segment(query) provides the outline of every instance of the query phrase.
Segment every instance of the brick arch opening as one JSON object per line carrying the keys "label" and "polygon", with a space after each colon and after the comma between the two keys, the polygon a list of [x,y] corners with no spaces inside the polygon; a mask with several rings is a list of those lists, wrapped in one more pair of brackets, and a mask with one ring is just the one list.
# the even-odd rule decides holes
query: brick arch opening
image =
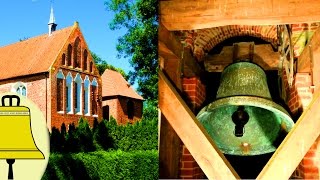
{"label": "brick arch opening", "polygon": [[[264,44],[271,44],[271,43],[258,37],[255,37],[247,35],[245,36],[235,36],[228,38],[225,39],[214,46],[210,51],[206,52],[208,54],[219,54],[225,45],[226,46],[231,46],[235,43],[242,42],[254,42],[255,45]],[[273,50],[275,51],[278,50],[274,48]]]}
{"label": "brick arch opening", "polygon": [[81,42],[79,37],[77,37],[74,43],[74,51],[73,49],[74,56],[73,54],[74,62],[74,67],[76,68],[81,66],[80,60],[81,58]]}
{"label": "brick arch opening", "polygon": [[277,32],[277,27],[274,25],[255,26],[247,25],[227,25],[229,26],[224,26],[205,29],[189,31],[182,32],[184,37],[182,40],[184,44],[192,50],[194,56],[198,61],[202,61],[202,59],[205,55],[208,52],[216,46],[216,45],[229,38],[239,36],[250,36],[259,38],[266,41],[270,43],[275,47],[276,47],[278,43]]}

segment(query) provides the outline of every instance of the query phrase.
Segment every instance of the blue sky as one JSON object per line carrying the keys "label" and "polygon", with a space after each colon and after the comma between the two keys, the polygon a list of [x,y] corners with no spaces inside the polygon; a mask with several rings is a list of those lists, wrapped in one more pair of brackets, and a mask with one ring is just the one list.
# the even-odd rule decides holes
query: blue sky
{"label": "blue sky", "polygon": [[[113,19],[113,13],[107,11],[103,0],[55,0],[53,4],[55,18],[58,25],[56,29],[59,29],[73,25],[74,21],[78,21],[82,32],[89,47],[89,49],[97,54],[103,59],[107,61],[108,63],[121,68],[126,72],[132,69],[127,59],[119,59],[115,56],[117,55],[116,46],[117,38],[125,33],[125,30],[113,31],[109,29],[108,24]],[[17,42],[21,39],[27,38],[43,34],[48,32],[48,25],[51,4],[49,0],[5,0],[1,2],[0,11],[0,46],[2,46]]]}

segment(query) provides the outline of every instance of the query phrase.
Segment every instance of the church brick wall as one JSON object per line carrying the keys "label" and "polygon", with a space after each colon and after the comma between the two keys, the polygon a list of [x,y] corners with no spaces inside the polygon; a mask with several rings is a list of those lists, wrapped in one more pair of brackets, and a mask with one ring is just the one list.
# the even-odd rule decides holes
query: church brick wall
{"label": "church brick wall", "polygon": [[[52,115],[52,119],[51,124],[55,127],[60,128],[63,122],[68,128],[68,124],[75,123],[76,126],[80,117],[83,117],[88,120],[90,126],[92,127],[94,119],[102,120],[102,89],[101,78],[94,64],[92,64],[92,68],[90,68],[90,65],[93,61],[90,52],[83,36],[79,28],[77,28],[71,34],[63,48],[59,52],[56,60],[53,64],[51,70],[51,78],[52,94],[50,97],[52,102],[50,111]],[[82,115],[74,114],[68,114],[65,109],[66,109],[66,96],[65,87],[66,83],[64,78],[63,93],[63,106],[64,112],[62,113],[57,111],[57,80],[56,76],[60,69],[66,79],[69,72],[73,79],[74,84],[74,79],[79,72],[79,74],[82,80],[81,87],[82,85],[82,100],[81,102],[82,108],[80,111]],[[89,97],[90,95],[90,115],[88,116],[84,114],[84,103],[83,99],[84,87],[84,81],[86,76],[88,76],[90,81],[90,88],[91,86]],[[97,91],[97,116],[92,116],[91,110],[92,96],[92,88],[91,84],[94,78],[95,78],[98,84]],[[68,52],[68,47],[70,44],[72,48],[72,52],[70,56],[71,63],[69,67],[67,63],[69,55]],[[75,41],[78,41],[79,49],[78,47],[78,52],[76,55],[74,52],[76,44]],[[78,60],[79,65],[77,67],[75,64],[75,55],[79,61]],[[83,52],[87,51],[87,55],[86,60]],[[86,69],[84,68],[86,65]]]}
{"label": "church brick wall", "polygon": [[[103,106],[109,105],[110,116],[114,117],[117,121],[118,124],[123,124],[136,122],[142,118],[143,104],[143,102],[144,101],[131,98],[120,96],[115,96],[111,99],[105,100],[103,102]],[[133,102],[134,106],[134,115],[132,120],[129,120],[128,118],[128,114],[127,103],[130,99]]]}
{"label": "church brick wall", "polygon": [[[21,82],[26,85],[27,93],[27,98],[34,102],[40,109],[43,114],[44,117],[47,118],[47,122],[51,122],[50,121],[51,117],[49,112],[51,101],[49,100],[50,94],[50,90],[49,81],[47,73],[32,76],[28,76],[2,81],[0,83],[0,93],[12,92],[13,87],[17,82]],[[51,124],[47,123],[47,126]]]}

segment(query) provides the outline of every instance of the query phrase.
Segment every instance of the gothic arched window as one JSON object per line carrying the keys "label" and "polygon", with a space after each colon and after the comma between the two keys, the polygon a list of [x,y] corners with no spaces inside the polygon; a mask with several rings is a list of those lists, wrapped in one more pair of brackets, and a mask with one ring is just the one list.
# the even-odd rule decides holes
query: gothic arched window
{"label": "gothic arched window", "polygon": [[74,67],[77,68],[81,66],[81,61],[80,63],[81,57],[81,48],[80,41],[79,37],[77,37],[74,43],[74,56],[73,54],[74,62]]}
{"label": "gothic arched window", "polygon": [[67,113],[73,113],[72,108],[72,97],[73,79],[71,73],[69,72],[67,77],[66,78],[66,90],[65,88],[66,94],[66,109]]}
{"label": "gothic arched window", "polygon": [[60,69],[56,76],[57,80],[57,84],[56,89],[57,89],[56,94],[57,92],[56,96],[57,110],[58,111],[63,111],[63,82],[65,78],[63,73]]}
{"label": "gothic arched window", "polygon": [[78,73],[75,78],[74,81],[74,105],[75,113],[81,113],[81,108],[82,110],[81,104],[82,100],[81,102],[82,97],[81,99],[82,91],[82,80],[80,74]]}

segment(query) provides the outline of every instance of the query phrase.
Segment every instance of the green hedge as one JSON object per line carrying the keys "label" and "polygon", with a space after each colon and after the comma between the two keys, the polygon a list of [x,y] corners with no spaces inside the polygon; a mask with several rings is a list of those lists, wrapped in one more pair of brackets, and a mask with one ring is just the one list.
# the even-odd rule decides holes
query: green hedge
{"label": "green hedge", "polygon": [[96,120],[94,123],[94,127],[91,129],[86,119],[80,118],[78,127],[75,127],[73,124],[69,125],[69,129],[67,132],[64,123],[61,128],[61,133],[57,128],[52,128],[51,140],[50,141],[51,152],[66,153],[70,152],[74,153],[79,152],[90,152],[98,150],[121,150],[125,151],[144,150],[156,150],[158,145],[158,123],[157,119],[147,120],[143,119],[140,121],[133,124],[121,125],[117,125],[116,120],[111,117],[110,121],[103,120],[98,123]]}
{"label": "green hedge", "polygon": [[128,124],[124,126],[118,125],[117,125],[115,120],[111,118],[111,120],[106,123],[107,128],[108,130],[109,136],[112,140],[114,149],[119,149],[124,151],[141,150],[148,150],[157,149],[158,147],[158,122],[157,120],[153,120],[149,121],[145,120],[140,121],[133,124]]}
{"label": "green hedge", "polygon": [[145,151],[133,151],[129,152],[117,151],[97,151],[88,153],[66,154],[51,154],[47,168],[42,180],[60,179],[66,179],[70,180],[77,179],[142,179],[158,179],[158,151],[154,150],[149,150]]}

